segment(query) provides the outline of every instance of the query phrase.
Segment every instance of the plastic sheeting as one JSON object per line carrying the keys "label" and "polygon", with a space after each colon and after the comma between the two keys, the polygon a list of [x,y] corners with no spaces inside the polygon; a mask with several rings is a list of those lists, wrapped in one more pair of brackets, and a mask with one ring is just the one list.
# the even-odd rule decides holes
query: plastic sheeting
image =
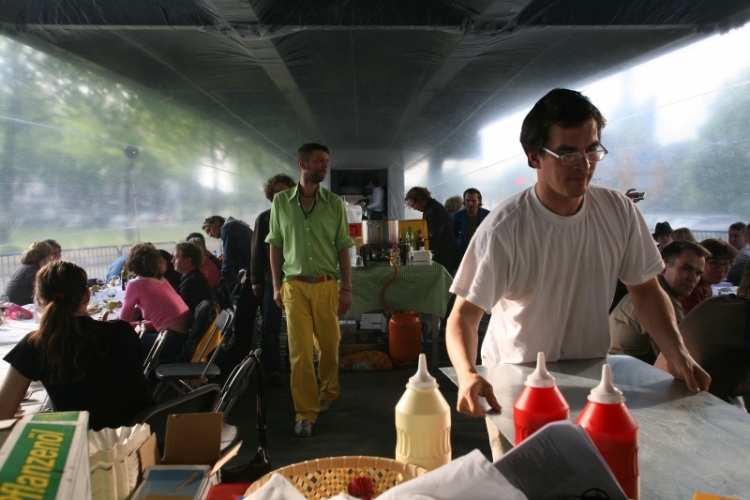
{"label": "plastic sheeting", "polygon": [[[743,24],[750,14],[750,1],[691,0],[602,2],[578,0],[417,0],[408,2],[183,0],[124,2],[17,0],[0,2],[0,190],[0,253],[18,252],[32,241],[55,237],[65,248],[127,244],[137,241],[175,241],[198,229],[204,217],[216,213],[252,221],[269,206],[262,189],[263,180],[281,171],[297,177],[296,150],[304,142],[320,142],[331,147],[331,169],[387,170],[389,217],[420,217],[404,213],[403,190],[416,184],[428,186],[440,200],[473,185],[480,188],[489,207],[533,182],[532,172],[510,146],[501,154],[487,152],[489,142],[508,142],[491,133],[492,124],[526,109],[553,86],[579,87],[673,49]],[[631,162],[616,160],[597,180],[617,188],[639,187],[658,195],[653,214],[699,211],[748,217],[750,208],[736,200],[743,185],[729,181],[720,185],[722,207],[709,206],[699,190],[716,182],[718,174],[694,172],[673,183],[671,169],[684,170],[677,149],[660,150],[648,141],[647,106],[635,112],[627,104],[610,118],[606,146]],[[711,158],[712,168],[727,168],[744,160],[740,147],[729,157],[715,156],[724,139],[702,134],[693,164]],[[737,80],[724,101],[747,101],[748,90]],[[497,133],[517,136],[517,129]]]}

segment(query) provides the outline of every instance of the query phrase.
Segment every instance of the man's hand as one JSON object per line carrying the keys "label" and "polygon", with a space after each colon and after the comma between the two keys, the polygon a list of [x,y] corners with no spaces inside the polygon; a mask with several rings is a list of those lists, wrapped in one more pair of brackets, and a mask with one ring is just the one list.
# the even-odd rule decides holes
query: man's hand
{"label": "man's hand", "polygon": [[629,198],[634,203],[636,203],[643,200],[645,196],[645,192],[638,192],[633,188],[631,188],[626,191],[625,196]]}
{"label": "man's hand", "polygon": [[274,290],[273,297],[274,301],[280,309],[284,310],[285,308],[282,300],[280,294],[280,288],[278,288],[274,286]]}
{"label": "man's hand", "polygon": [[348,289],[343,289],[343,287],[340,291],[340,295],[338,312],[338,316],[341,316],[347,313],[347,312],[351,306],[352,302],[352,291]]}
{"label": "man's hand", "polygon": [[490,383],[476,373],[471,372],[459,377],[459,385],[457,407],[457,412],[470,416],[479,418],[487,416],[478,399],[479,395],[485,397],[491,408],[496,411],[500,411],[501,407],[494,394],[493,389]]}
{"label": "man's hand", "polygon": [[687,352],[683,351],[672,360],[665,357],[667,366],[667,371],[677,379],[685,381],[689,390],[694,393],[708,390],[711,382],[711,378],[709,374],[699,366]]}
{"label": "man's hand", "polygon": [[252,287],[253,294],[260,299],[263,295],[263,284],[261,283],[259,284],[253,284]]}

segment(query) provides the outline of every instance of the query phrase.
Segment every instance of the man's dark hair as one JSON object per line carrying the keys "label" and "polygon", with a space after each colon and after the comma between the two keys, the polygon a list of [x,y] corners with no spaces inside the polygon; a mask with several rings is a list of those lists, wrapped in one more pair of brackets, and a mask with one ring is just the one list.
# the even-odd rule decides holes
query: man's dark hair
{"label": "man's dark hair", "polygon": [[[590,100],[579,92],[567,89],[557,88],[548,93],[538,101],[526,116],[523,122],[520,137],[520,141],[526,154],[532,153],[544,154],[543,148],[549,140],[551,126],[556,125],[566,129],[578,127],[592,119],[596,121],[599,136],[601,140],[601,130],[606,125],[606,121],[599,110],[592,104]],[[534,168],[530,161],[528,161],[529,166]]]}
{"label": "man's dark hair", "polygon": [[56,240],[52,239],[48,239],[43,241],[52,247],[55,247],[59,249],[61,249],[61,246]]}
{"label": "man's dark hair", "polygon": [[267,180],[264,186],[264,192],[265,196],[269,201],[273,200],[274,191],[274,187],[276,183],[281,183],[285,185],[290,188],[295,187],[295,181],[289,176],[285,174],[277,174]]}
{"label": "man's dark hair", "polygon": [[314,143],[308,143],[301,146],[298,150],[298,155],[297,160],[307,162],[314,151],[323,151],[329,154],[329,149],[325,146],[320,144]]}
{"label": "man's dark hair", "polygon": [[732,224],[729,227],[730,230],[737,230],[742,231],[745,229],[746,225],[745,223],[741,222],[736,222]]}
{"label": "man's dark hair", "polygon": [[378,176],[377,175],[373,175],[368,178],[369,182],[375,187],[379,187],[381,186],[381,182]]}
{"label": "man's dark hair", "polygon": [[706,239],[700,242],[701,247],[702,246],[710,252],[712,258],[716,259],[726,257],[730,259],[730,264],[733,263],[738,253],[737,249],[736,249],[723,240],[721,239]]}
{"label": "man's dark hair", "polygon": [[469,188],[464,191],[462,198],[464,206],[465,206],[465,201],[467,194],[474,194],[478,195],[479,201],[479,206],[482,206],[482,197],[481,193],[478,189],[474,188]]}
{"label": "man's dark hair", "polygon": [[417,202],[428,201],[431,197],[431,193],[427,188],[421,187],[412,187],[407,193],[405,197],[405,201],[411,200],[413,202]]}
{"label": "man's dark hair", "polygon": [[209,217],[208,217],[204,220],[203,227],[204,228],[210,225],[213,225],[217,220],[221,223],[218,225],[223,226],[224,224],[226,219],[223,217],[218,215],[214,215]]}
{"label": "man's dark hair", "polygon": [[676,240],[662,247],[661,253],[662,259],[672,266],[675,264],[676,259],[680,257],[684,251],[692,251],[700,257],[707,258],[711,256],[711,254],[707,249],[695,242],[688,240]]}
{"label": "man's dark hair", "polygon": [[193,232],[188,235],[185,239],[186,241],[189,240],[196,238],[200,239],[204,244],[205,246],[205,238],[202,233],[197,232]]}
{"label": "man's dark hair", "polygon": [[200,267],[203,263],[204,257],[203,251],[195,244],[190,242],[179,242],[175,247],[175,252],[180,254],[182,257],[191,259],[191,263],[196,267]]}

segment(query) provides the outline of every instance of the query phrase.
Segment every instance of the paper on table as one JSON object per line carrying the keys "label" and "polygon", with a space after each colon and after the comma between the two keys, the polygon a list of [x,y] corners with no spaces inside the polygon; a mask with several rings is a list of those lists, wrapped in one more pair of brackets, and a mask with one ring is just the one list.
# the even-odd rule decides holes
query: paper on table
{"label": "paper on table", "polygon": [[591,440],[582,427],[566,420],[549,423],[493,464],[510,482],[521,490],[530,498],[537,500],[555,500],[559,498],[593,496],[615,500],[627,500],[627,498]]}
{"label": "paper on table", "polygon": [[379,496],[378,500],[423,500],[431,499],[440,500],[461,499],[484,500],[523,500],[527,498],[524,494],[511,484],[484,456],[479,450],[475,450],[470,453],[438,468],[423,476],[416,478],[392,488]]}

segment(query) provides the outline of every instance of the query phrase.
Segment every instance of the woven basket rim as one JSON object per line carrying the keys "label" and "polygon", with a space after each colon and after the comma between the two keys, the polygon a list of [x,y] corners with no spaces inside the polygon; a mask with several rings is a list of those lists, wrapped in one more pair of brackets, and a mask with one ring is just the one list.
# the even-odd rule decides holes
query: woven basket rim
{"label": "woven basket rim", "polygon": [[273,474],[280,474],[286,478],[310,472],[330,469],[347,468],[370,468],[381,469],[403,474],[404,481],[425,475],[430,472],[419,466],[382,457],[364,456],[340,456],[322,458],[296,463],[271,471],[252,484],[246,491],[245,496],[255,492],[268,482]]}

